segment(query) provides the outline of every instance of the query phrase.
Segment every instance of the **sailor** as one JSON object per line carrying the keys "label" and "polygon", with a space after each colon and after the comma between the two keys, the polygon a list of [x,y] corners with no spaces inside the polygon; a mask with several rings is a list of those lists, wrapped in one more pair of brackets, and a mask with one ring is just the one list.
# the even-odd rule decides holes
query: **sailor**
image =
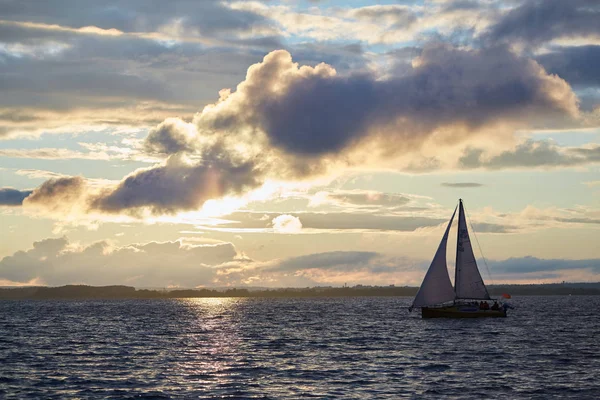
{"label": "sailor", "polygon": [[500,308],[498,303],[496,302],[498,301],[494,301],[494,303],[491,307],[491,310],[499,310]]}
{"label": "sailor", "polygon": [[487,302],[483,302],[483,310],[489,310],[489,308],[490,308],[488,303]]}
{"label": "sailor", "polygon": [[484,310],[484,302],[482,301],[480,301],[479,305],[479,309],[482,310]]}

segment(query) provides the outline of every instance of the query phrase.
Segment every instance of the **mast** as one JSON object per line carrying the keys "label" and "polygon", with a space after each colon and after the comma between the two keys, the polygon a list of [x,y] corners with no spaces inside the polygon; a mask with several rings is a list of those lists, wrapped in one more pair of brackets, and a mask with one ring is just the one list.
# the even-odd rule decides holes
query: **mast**
{"label": "mast", "polygon": [[457,236],[457,243],[455,273],[455,284],[454,289],[457,299],[480,299],[484,300],[491,299],[477,266],[470,239],[467,227],[462,199],[459,199],[459,210]]}
{"label": "mast", "polygon": [[461,216],[463,215],[464,211],[462,200],[463,199],[459,199],[459,203],[458,207],[459,211],[459,215],[457,223],[457,240],[456,251],[455,270],[454,289],[456,294],[459,286],[460,275],[461,275],[460,271],[462,267],[461,263],[459,261],[459,255],[462,248],[461,239],[462,226],[461,225]]}

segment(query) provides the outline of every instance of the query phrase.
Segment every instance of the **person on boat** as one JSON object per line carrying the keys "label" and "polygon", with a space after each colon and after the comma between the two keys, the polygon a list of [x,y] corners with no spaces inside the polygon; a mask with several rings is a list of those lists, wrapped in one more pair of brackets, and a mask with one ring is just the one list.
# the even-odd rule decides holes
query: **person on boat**
{"label": "person on boat", "polygon": [[494,300],[494,304],[491,306],[491,310],[492,310],[496,311],[500,309],[499,305],[496,300],[495,302]]}
{"label": "person on boat", "polygon": [[482,310],[484,309],[483,301],[480,301],[479,305],[479,309]]}
{"label": "person on boat", "polygon": [[489,310],[490,308],[489,304],[487,302],[483,302],[483,308],[481,309],[485,310]]}

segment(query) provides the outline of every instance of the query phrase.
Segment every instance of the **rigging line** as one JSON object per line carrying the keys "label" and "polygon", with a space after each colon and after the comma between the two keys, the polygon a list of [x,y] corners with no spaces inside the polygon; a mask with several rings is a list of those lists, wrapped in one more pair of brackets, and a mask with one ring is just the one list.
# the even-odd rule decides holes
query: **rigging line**
{"label": "rigging line", "polygon": [[476,233],[474,229],[470,218],[467,211],[466,212],[466,208],[463,207],[466,216],[469,224],[473,233],[473,235],[475,238],[481,255],[487,270],[489,278],[490,278],[491,284],[495,286],[494,280],[493,279],[488,265],[485,257],[483,253],[479,242]]}

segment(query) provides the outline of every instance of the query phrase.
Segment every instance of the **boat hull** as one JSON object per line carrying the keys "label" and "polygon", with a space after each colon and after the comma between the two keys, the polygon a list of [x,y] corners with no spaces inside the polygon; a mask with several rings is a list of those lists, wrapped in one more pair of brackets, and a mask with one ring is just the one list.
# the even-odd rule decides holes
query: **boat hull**
{"label": "boat hull", "polygon": [[421,308],[422,318],[491,318],[506,317],[506,312],[503,310],[481,310],[475,307],[447,306],[449,307]]}

